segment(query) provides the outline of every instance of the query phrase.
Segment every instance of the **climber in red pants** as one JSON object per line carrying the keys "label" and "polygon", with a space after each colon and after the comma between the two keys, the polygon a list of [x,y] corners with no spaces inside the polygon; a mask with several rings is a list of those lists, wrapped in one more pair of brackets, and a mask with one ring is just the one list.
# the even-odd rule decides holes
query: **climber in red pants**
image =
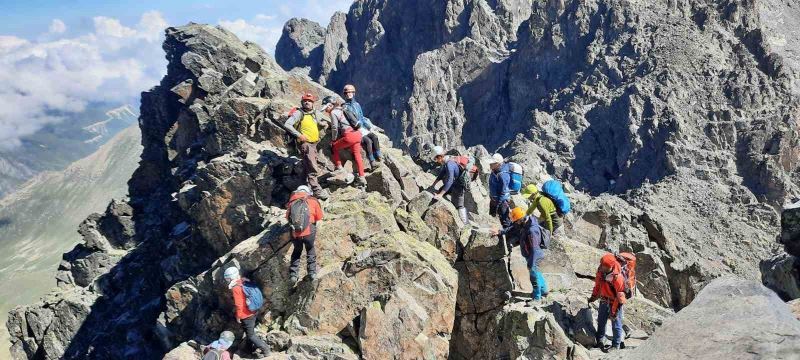
{"label": "climber in red pants", "polygon": [[341,99],[329,96],[323,99],[323,108],[329,115],[332,124],[331,128],[333,141],[332,146],[332,159],[336,167],[335,171],[341,171],[342,167],[342,163],[338,152],[348,148],[353,155],[358,174],[356,182],[358,186],[362,187],[366,186],[365,174],[361,152],[361,145],[362,135],[348,120],[343,112]]}

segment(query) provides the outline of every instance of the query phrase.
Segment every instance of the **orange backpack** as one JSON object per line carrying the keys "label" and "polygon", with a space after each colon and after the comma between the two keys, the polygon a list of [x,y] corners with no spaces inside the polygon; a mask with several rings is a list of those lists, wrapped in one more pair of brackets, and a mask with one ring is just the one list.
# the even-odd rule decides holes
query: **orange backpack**
{"label": "orange backpack", "polygon": [[615,256],[621,267],[621,272],[624,278],[624,293],[628,299],[632,298],[635,293],[636,285],[636,256],[632,253],[624,252],[622,253],[616,253]]}

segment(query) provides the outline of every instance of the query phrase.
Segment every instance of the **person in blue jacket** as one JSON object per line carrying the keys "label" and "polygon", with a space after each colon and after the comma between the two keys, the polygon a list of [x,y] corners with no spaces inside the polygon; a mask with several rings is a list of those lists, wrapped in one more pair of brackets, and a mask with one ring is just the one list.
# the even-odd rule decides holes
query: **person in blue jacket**
{"label": "person in blue jacket", "polygon": [[541,227],[535,217],[531,215],[526,215],[524,210],[520,207],[516,207],[511,212],[510,217],[512,221],[511,226],[500,230],[493,230],[493,235],[505,235],[506,246],[510,249],[514,246],[519,245],[521,254],[525,259],[532,287],[532,291],[531,296],[533,300],[539,300],[543,297],[548,295],[548,287],[545,279],[539,267],[539,264],[545,256],[542,243],[547,230]]}
{"label": "person in blue jacket", "polygon": [[434,190],[434,200],[441,200],[444,195],[449,193],[452,202],[458,210],[460,218],[465,225],[469,224],[468,214],[464,204],[466,186],[464,182],[459,180],[462,175],[462,171],[466,171],[458,164],[454,158],[445,155],[444,150],[441,146],[435,146],[433,150],[434,161],[441,166],[440,171],[432,186],[435,189],[436,184],[441,180],[443,184],[439,190]]}
{"label": "person in blue jacket", "polygon": [[498,217],[501,223],[502,228],[509,228],[512,223],[510,216],[510,182],[511,182],[509,165],[505,163],[502,155],[495,153],[489,161],[491,170],[488,183],[489,187],[490,203],[490,215]]}

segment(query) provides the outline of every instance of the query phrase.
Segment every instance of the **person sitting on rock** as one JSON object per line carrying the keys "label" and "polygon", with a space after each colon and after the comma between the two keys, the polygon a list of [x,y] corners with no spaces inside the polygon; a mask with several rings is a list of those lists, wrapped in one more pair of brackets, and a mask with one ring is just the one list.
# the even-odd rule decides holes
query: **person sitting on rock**
{"label": "person sitting on rock", "polygon": [[597,325],[597,331],[595,337],[597,346],[602,348],[605,337],[606,325],[610,317],[612,321],[613,336],[611,349],[620,349],[622,343],[623,327],[623,306],[626,301],[624,282],[621,267],[614,254],[607,253],[601,257],[600,264],[597,270],[595,278],[595,284],[591,296],[588,300],[589,304],[597,299],[601,300],[598,312]]}
{"label": "person sitting on rock", "polygon": [[366,187],[365,173],[361,153],[361,141],[362,137],[361,133],[350,125],[342,109],[342,102],[340,98],[331,96],[324,97],[322,104],[323,109],[329,116],[331,120],[332,158],[336,168],[335,171],[340,172],[342,169],[342,164],[339,153],[342,150],[347,149],[352,153],[358,174],[356,182],[359,187]]}
{"label": "person sitting on rock", "polygon": [[444,150],[440,145],[433,148],[433,157],[435,162],[441,166],[440,171],[436,179],[430,189],[435,189],[435,187],[440,180],[444,183],[438,191],[434,190],[434,200],[441,200],[444,195],[449,194],[451,201],[458,210],[459,215],[462,221],[465,225],[469,224],[468,214],[464,204],[467,183],[463,179],[462,172],[465,171],[458,163],[456,158],[452,157],[446,156]]}
{"label": "person sitting on rock", "polygon": [[293,250],[291,255],[289,275],[290,284],[294,285],[297,281],[303,247],[305,247],[307,258],[306,264],[308,276],[312,279],[316,279],[317,274],[316,255],[314,243],[316,235],[316,223],[323,218],[323,212],[319,203],[312,195],[309,187],[303,185],[298,187],[292,194],[287,205],[287,218],[292,229],[291,234],[293,246]]}
{"label": "person sitting on rock", "polygon": [[232,360],[231,353],[227,350],[232,346],[235,337],[232,331],[223,331],[220,335],[219,339],[209,345],[204,347],[202,360]]}
{"label": "person sitting on rock", "polygon": [[343,94],[345,102],[343,107],[349,110],[358,117],[360,126],[359,130],[362,135],[362,139],[361,144],[367,154],[368,159],[370,163],[370,168],[375,168],[374,163],[382,161],[382,157],[378,138],[375,132],[382,132],[382,129],[374,125],[368,117],[364,116],[361,105],[355,99],[356,89],[354,85],[348,84],[343,87]]}
{"label": "person sitting on rock", "polygon": [[531,296],[533,300],[540,300],[543,296],[547,296],[548,292],[547,284],[539,268],[539,263],[544,257],[544,251],[542,247],[543,236],[547,236],[535,217],[529,215],[525,216],[525,211],[520,207],[515,207],[511,212],[510,217],[513,224],[509,227],[499,231],[495,230],[493,235],[499,235],[504,234],[509,249],[516,245],[520,246],[521,253],[525,259],[529,273],[531,285],[533,290]]}
{"label": "person sitting on rock", "polygon": [[257,318],[257,313],[249,309],[247,305],[247,299],[243,287],[243,283],[248,279],[241,278],[238,267],[229,267],[224,272],[224,278],[228,283],[228,287],[231,291],[235,308],[235,317],[244,329],[248,340],[261,351],[264,356],[269,355],[271,350],[267,343],[255,334],[255,329]]}
{"label": "person sitting on rock", "polygon": [[509,200],[511,196],[510,191],[510,169],[508,165],[504,163],[504,157],[496,152],[488,161],[490,164],[491,172],[488,183],[489,187],[490,203],[490,207],[489,211],[490,215],[498,217],[501,223],[502,228],[508,228],[511,224]]}
{"label": "person sitting on rock", "polygon": [[562,220],[557,211],[556,206],[552,200],[540,192],[535,184],[531,184],[523,188],[520,193],[531,202],[527,210],[526,215],[532,215],[537,208],[539,212],[538,220],[539,224],[555,236],[556,231],[561,228]]}
{"label": "person sitting on rock", "polygon": [[317,161],[318,154],[317,145],[320,139],[319,122],[321,118],[320,114],[314,109],[314,95],[310,93],[305,93],[301,98],[301,107],[298,111],[294,111],[284,123],[284,128],[292,134],[298,140],[302,159],[303,169],[306,177],[307,183],[313,190],[316,197],[323,200],[328,199],[328,194],[324,192],[317,179],[319,172]]}

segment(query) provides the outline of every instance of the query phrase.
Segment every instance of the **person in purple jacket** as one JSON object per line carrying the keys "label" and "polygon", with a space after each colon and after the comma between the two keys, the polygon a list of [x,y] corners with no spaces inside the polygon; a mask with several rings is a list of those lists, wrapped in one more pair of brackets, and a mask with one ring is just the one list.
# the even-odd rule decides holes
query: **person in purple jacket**
{"label": "person in purple jacket", "polygon": [[459,180],[462,176],[462,171],[466,171],[458,163],[454,158],[445,155],[444,150],[441,146],[435,146],[433,150],[434,161],[441,166],[440,172],[432,186],[434,189],[439,180],[444,183],[439,189],[434,191],[434,200],[441,200],[445,194],[449,194],[452,202],[458,210],[460,218],[465,225],[469,225],[469,221],[464,203],[465,195],[465,183]]}

